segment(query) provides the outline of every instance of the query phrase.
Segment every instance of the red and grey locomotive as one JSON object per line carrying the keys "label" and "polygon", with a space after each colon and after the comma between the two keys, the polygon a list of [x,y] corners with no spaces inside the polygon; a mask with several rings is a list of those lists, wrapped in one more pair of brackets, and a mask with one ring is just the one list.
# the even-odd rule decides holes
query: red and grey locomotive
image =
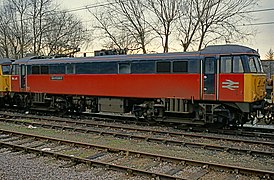
{"label": "red and grey locomotive", "polygon": [[41,58],[33,57],[18,60],[12,64],[11,91],[11,97],[15,105],[23,107],[46,107],[58,111],[131,114],[139,118],[143,118],[147,120],[183,122],[187,119],[194,123],[218,123],[230,125],[242,124],[261,114],[266,114],[265,107],[265,94],[266,76],[263,72],[259,55],[254,49],[237,45],[219,45],[215,46],[209,46],[201,51],[180,53],[124,55],[100,56],[80,58]]}

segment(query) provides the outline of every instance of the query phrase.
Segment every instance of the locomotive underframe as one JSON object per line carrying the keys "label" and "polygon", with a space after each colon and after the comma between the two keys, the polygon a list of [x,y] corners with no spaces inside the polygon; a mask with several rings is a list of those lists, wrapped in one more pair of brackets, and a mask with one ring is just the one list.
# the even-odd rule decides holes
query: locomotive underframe
{"label": "locomotive underframe", "polygon": [[191,122],[195,123],[199,122],[203,124],[208,124],[219,123],[227,126],[243,124],[250,120],[254,120],[254,117],[259,118],[259,114],[265,114],[267,113],[262,111],[258,112],[258,110],[264,109],[264,101],[253,103],[228,103],[208,101],[186,100],[173,98],[159,99],[133,98],[104,97],[69,95],[64,95],[40,93],[11,93],[7,99],[10,105],[25,108],[44,108],[58,112],[67,113],[65,112],[78,113],[86,112],[95,113],[113,113],[122,115],[125,114],[134,116],[139,119],[162,121],[169,121],[168,119],[176,118],[175,123],[184,123],[185,119],[191,120]]}

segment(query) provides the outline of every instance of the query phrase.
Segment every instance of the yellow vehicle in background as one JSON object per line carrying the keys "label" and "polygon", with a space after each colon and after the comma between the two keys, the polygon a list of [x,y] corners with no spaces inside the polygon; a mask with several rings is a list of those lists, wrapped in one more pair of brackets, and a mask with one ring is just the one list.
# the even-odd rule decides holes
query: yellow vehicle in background
{"label": "yellow vehicle in background", "polygon": [[11,90],[11,64],[13,61],[13,60],[6,58],[2,59],[0,59],[0,103],[1,105],[4,101],[4,98],[8,96]]}

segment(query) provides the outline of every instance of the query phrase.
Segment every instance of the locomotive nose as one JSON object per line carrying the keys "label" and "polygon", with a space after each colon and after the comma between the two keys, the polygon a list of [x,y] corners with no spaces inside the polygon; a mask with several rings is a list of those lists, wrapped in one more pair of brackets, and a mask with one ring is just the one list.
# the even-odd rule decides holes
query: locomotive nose
{"label": "locomotive nose", "polygon": [[245,102],[252,102],[259,101],[264,99],[266,94],[266,82],[267,84],[266,75],[264,74],[246,74],[245,77],[245,92],[244,96],[245,98]]}

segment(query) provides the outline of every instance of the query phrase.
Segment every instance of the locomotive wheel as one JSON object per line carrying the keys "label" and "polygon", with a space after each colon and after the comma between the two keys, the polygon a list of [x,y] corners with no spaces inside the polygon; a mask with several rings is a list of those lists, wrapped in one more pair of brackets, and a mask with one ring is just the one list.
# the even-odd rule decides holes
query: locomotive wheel
{"label": "locomotive wheel", "polygon": [[82,113],[85,109],[85,104],[81,102],[80,105],[79,103],[75,109],[76,113]]}
{"label": "locomotive wheel", "polygon": [[134,111],[134,114],[137,119],[140,119],[141,115],[142,117],[143,112],[140,110],[138,111]]}
{"label": "locomotive wheel", "polygon": [[23,104],[24,108],[30,108],[32,104],[31,99],[32,98],[28,95],[27,95],[25,96],[24,97]]}
{"label": "locomotive wheel", "polygon": [[273,117],[269,118],[265,118],[264,122],[268,125],[272,122],[273,118]]}
{"label": "locomotive wheel", "polygon": [[54,103],[56,109],[58,113],[58,114],[62,115],[68,112],[68,103],[66,99],[64,98],[59,98],[55,101],[55,105]]}
{"label": "locomotive wheel", "polygon": [[272,113],[268,111],[264,117],[264,121],[267,125],[271,124],[271,123],[274,119],[274,117],[270,114]]}

